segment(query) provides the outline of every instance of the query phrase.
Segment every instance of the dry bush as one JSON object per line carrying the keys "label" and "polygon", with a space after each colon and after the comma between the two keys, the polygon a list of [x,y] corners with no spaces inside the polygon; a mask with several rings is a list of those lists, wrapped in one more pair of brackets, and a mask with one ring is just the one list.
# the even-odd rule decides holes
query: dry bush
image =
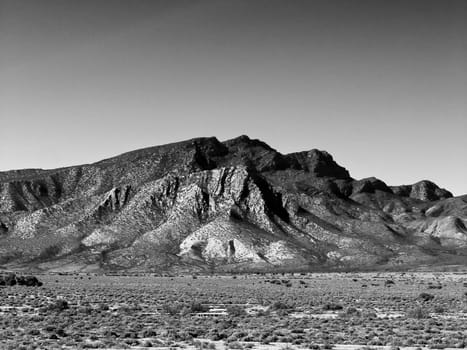
{"label": "dry bush", "polygon": [[410,318],[420,319],[424,319],[429,317],[429,315],[428,311],[424,308],[420,306],[418,306],[408,311],[407,316]]}

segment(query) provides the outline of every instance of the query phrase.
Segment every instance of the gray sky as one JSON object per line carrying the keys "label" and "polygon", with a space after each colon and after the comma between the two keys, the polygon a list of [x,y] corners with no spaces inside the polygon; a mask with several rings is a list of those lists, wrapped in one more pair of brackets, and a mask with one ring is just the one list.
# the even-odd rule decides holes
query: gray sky
{"label": "gray sky", "polygon": [[283,153],[316,148],[327,150],[357,178],[376,176],[391,185],[411,183],[427,178],[458,194],[467,193],[467,1],[445,0],[340,0],[237,0],[233,1],[127,0],[0,0],[0,170],[37,167],[48,168],[92,162],[130,150],[201,136],[216,136],[221,140],[244,134],[261,139]]}

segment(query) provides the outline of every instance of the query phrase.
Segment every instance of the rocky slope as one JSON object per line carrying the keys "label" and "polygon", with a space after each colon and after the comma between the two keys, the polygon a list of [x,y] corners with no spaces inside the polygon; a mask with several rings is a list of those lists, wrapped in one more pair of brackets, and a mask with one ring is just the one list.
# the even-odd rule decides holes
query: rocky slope
{"label": "rocky slope", "polygon": [[304,270],[335,268],[400,268],[425,264],[467,264],[467,196],[458,197],[428,181],[422,181],[412,185],[390,186],[375,178],[356,180],[325,151],[314,150],[283,155],[262,142],[243,136],[220,143],[216,138],[201,138],[134,151],[92,164],[51,170],[28,169],[0,173],[0,264],[4,267],[30,267],[47,270],[214,271],[291,269]]}

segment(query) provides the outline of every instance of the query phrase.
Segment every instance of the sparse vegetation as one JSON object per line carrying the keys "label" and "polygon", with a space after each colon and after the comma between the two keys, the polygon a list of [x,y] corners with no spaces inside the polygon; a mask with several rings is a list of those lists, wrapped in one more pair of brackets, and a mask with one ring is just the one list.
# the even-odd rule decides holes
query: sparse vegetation
{"label": "sparse vegetation", "polygon": [[[235,278],[217,276],[179,277],[131,276],[44,275],[39,277],[45,284],[40,288],[29,288],[23,285],[0,288],[1,315],[0,322],[0,339],[4,339],[1,349],[42,348],[135,348],[166,347],[194,349],[255,348],[256,344],[281,344],[275,349],[332,349],[335,344],[357,344],[367,348],[388,344],[394,349],[405,346],[437,348],[464,347],[467,328],[462,312],[467,312],[463,275],[441,276],[443,289],[434,289],[428,302],[420,297],[433,277],[421,274],[353,274],[312,274],[295,276],[287,273],[286,278],[268,275],[245,276],[239,275]],[[399,288],[387,288],[385,280],[392,279]],[[293,287],[285,287],[281,280],[286,280]],[[360,282],[365,282],[369,288],[361,289]],[[305,289],[300,281],[304,281],[310,287]]]}

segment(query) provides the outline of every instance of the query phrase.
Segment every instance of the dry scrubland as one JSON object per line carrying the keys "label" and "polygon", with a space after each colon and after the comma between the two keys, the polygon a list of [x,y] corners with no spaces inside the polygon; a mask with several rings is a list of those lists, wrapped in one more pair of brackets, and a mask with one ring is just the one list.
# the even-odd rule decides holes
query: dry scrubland
{"label": "dry scrubland", "polygon": [[162,347],[169,348],[240,349],[245,348],[272,349],[345,349],[345,344],[369,347],[388,346],[394,347],[465,348],[467,336],[467,275],[459,273],[408,273],[362,274],[349,273],[345,274],[294,274],[196,277],[114,276],[80,275],[43,275],[38,277],[44,284],[40,287],[13,286],[0,288],[0,349],[21,349],[98,348],[117,349]]}

